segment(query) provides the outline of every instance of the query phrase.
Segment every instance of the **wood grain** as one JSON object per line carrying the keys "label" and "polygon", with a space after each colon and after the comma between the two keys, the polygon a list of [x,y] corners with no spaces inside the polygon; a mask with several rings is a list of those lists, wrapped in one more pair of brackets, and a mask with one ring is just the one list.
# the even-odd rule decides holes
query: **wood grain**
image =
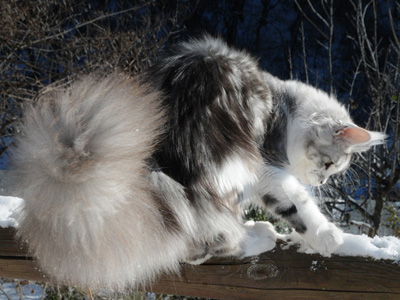
{"label": "wood grain", "polygon": [[[380,261],[359,257],[347,257],[333,256],[328,258],[317,255],[311,255],[299,253],[293,248],[283,250],[282,245],[278,245],[275,249],[256,257],[241,260],[227,259],[213,259],[199,266],[186,265],[182,264],[180,275],[163,275],[153,284],[143,289],[160,293],[219,299],[373,299],[400,299],[400,266],[390,261]],[[24,248],[19,246],[13,239],[15,231],[11,229],[0,229],[0,276],[4,277],[44,281],[49,280],[36,266],[35,259],[29,256]]]}

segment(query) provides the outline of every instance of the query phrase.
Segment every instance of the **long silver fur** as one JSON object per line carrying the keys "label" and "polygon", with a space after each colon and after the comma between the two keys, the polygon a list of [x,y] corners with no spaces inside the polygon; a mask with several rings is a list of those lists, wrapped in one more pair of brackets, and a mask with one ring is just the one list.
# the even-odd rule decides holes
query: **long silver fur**
{"label": "long silver fur", "polygon": [[[116,74],[104,77],[88,76],[80,79],[67,88],[53,89],[42,95],[37,104],[27,109],[21,135],[17,138],[13,161],[21,195],[27,204],[19,213],[18,235],[26,241],[43,269],[55,282],[117,290],[152,282],[159,273],[178,271],[180,261],[200,263],[212,256],[248,256],[246,244],[251,236],[242,219],[242,209],[251,204],[260,206],[289,222],[314,250],[328,256],[343,243],[342,232],[321,213],[305,184],[318,185],[324,182],[333,174],[344,171],[349,166],[351,153],[366,150],[372,145],[383,143],[384,135],[363,130],[354,124],[345,108],[334,98],[314,88],[296,81],[282,81],[259,69],[255,60],[245,53],[232,49],[219,39],[205,38],[181,44],[171,55],[151,68],[141,78],[162,92],[162,96],[135,80]],[[350,133],[361,130],[361,140],[356,140]]]}
{"label": "long silver fur", "polygon": [[12,161],[19,191],[24,191],[19,196],[25,199],[25,205],[18,213],[18,235],[26,242],[41,266],[52,280],[58,283],[121,290],[127,287],[149,282],[162,271],[177,271],[178,262],[185,250],[185,245],[177,234],[169,233],[160,222],[161,217],[153,198],[145,162],[152,152],[163,123],[163,116],[156,100],[160,96],[124,75],[113,74],[106,77],[87,76],[78,80],[67,88],[54,88],[42,95],[37,104],[26,108],[22,129],[23,134],[17,137]]}

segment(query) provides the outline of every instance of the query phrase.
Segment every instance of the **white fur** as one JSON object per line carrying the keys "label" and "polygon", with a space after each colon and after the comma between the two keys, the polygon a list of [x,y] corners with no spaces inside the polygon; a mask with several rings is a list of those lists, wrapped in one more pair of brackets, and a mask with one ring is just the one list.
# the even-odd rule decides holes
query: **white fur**
{"label": "white fur", "polygon": [[263,173],[258,188],[259,195],[268,194],[280,199],[279,205],[289,207],[294,204],[297,209],[297,214],[304,223],[307,228],[306,233],[302,235],[308,244],[314,249],[320,253],[328,256],[340,246],[343,241],[341,231],[334,224],[330,223],[324,215],[320,211],[317,205],[305,187],[293,176],[281,170],[275,168],[271,168]]}
{"label": "white fur", "polygon": [[41,97],[37,106],[27,109],[21,135],[17,139],[13,155],[13,168],[18,180],[20,195],[25,201],[25,205],[18,214],[18,234],[37,258],[41,268],[55,283],[119,290],[151,281],[161,272],[178,271],[180,261],[187,256],[187,240],[179,234],[165,230],[161,222],[162,218],[152,198],[151,185],[145,180],[146,172],[145,160],[152,151],[154,140],[159,134],[162,117],[157,111],[157,94],[151,93],[131,79],[115,74],[105,78],[89,77],[82,78],[67,89],[53,90]]}
{"label": "white fur", "polygon": [[[290,164],[291,172],[302,182],[306,184],[320,185],[318,177],[313,175],[315,169],[311,164],[307,156],[307,150],[306,146],[308,135],[313,126],[321,126],[324,124],[338,124],[342,122],[352,122],[348,113],[344,107],[335,99],[329,96],[324,92],[316,89],[312,87],[296,81],[288,81],[283,84],[284,91],[290,95],[300,98],[298,112],[298,116],[292,119],[288,126],[287,153]],[[348,166],[347,165],[341,168],[343,169]],[[314,140],[322,140],[317,138]]]}
{"label": "white fur", "polygon": [[255,256],[268,251],[272,250],[276,245],[276,239],[284,237],[276,232],[272,224],[268,222],[261,222],[248,221],[244,224],[246,229],[246,235],[244,239],[241,244],[241,246],[243,249],[243,257]]}
{"label": "white fur", "polygon": [[214,179],[216,183],[220,190],[221,195],[223,195],[234,190],[238,191],[239,193],[252,186],[257,182],[258,178],[258,174],[257,170],[251,170],[244,160],[238,156],[235,155],[228,158],[226,160],[220,168],[215,173]]}
{"label": "white fur", "polygon": [[289,162],[287,168],[282,169],[266,166],[257,189],[260,196],[267,194],[279,199],[279,205],[284,208],[294,204],[297,209],[297,214],[304,223],[307,229],[302,236],[313,249],[324,255],[329,255],[337,249],[343,242],[342,231],[326,219],[304,186],[310,184],[316,186],[326,182],[331,175],[345,170],[349,166],[351,153],[368,150],[370,146],[382,143],[384,139],[384,135],[380,133],[364,131],[369,133],[370,140],[362,143],[350,143],[337,134],[337,130],[342,126],[356,126],[352,121],[347,111],[334,97],[312,87],[296,81],[282,81],[265,73],[265,79],[268,83],[276,100],[285,103],[286,99],[296,99],[296,114],[291,114],[289,110],[285,112],[288,118],[287,135],[287,155]]}
{"label": "white fur", "polygon": [[[17,138],[13,161],[16,176],[21,184],[21,196],[27,202],[18,215],[19,235],[26,242],[46,273],[57,283],[118,290],[150,282],[161,272],[178,272],[180,260],[198,264],[209,258],[212,252],[238,256],[251,255],[271,248],[277,236],[269,223],[251,224],[243,227],[240,209],[250,202],[269,208],[261,199],[272,200],[272,212],[285,216],[303,231],[302,237],[313,249],[328,256],[343,243],[342,232],[322,214],[304,184],[318,185],[333,174],[348,167],[351,152],[364,150],[383,141],[383,134],[370,132],[370,141],[356,145],[349,144],[334,134],[339,126],[355,126],[345,108],[333,97],[319,90],[296,81],[283,81],[260,71],[252,58],[245,53],[229,48],[222,40],[206,37],[181,44],[181,54],[174,55],[174,61],[179,60],[179,55],[221,56],[236,63],[232,65],[233,72],[227,75],[234,88],[230,91],[238,101],[246,101],[255,120],[251,128],[254,139],[254,150],[252,155],[241,150],[224,159],[221,165],[208,167],[200,180],[217,187],[217,191],[207,191],[207,185],[195,183],[185,188],[160,170],[149,171],[146,162],[153,152],[155,142],[162,132],[164,118],[158,106],[159,96],[133,80],[117,74],[104,78],[88,76],[65,89],[51,91],[39,99],[39,107],[27,108],[23,129],[24,134]],[[265,126],[277,101],[281,101],[288,122],[286,144],[288,165],[282,169],[263,162],[257,148],[266,130]],[[244,83],[234,69],[252,74],[251,79],[265,81],[251,99],[243,99],[238,93]],[[218,102],[229,113],[230,95],[223,89]],[[288,99],[296,99],[296,113],[292,116]],[[192,189],[194,199],[187,199],[188,189]],[[219,200],[206,197],[216,192]],[[239,194],[246,201],[236,202]],[[302,221],[307,229],[303,228],[296,218]],[[256,246],[261,236],[263,243]],[[210,108],[206,114],[213,116]]]}
{"label": "white fur", "polygon": [[202,39],[193,39],[188,42],[181,43],[181,51],[182,55],[188,55],[186,54],[195,55],[208,56],[211,50],[216,54],[223,57],[236,59],[239,56],[241,56],[241,52],[231,48],[221,39],[215,38],[206,34]]}
{"label": "white fur", "polygon": [[[287,154],[289,161],[289,172],[297,177],[302,183],[316,186],[326,182],[329,177],[334,174],[345,170],[349,167],[351,153],[364,151],[368,150],[371,146],[384,143],[385,134],[363,130],[369,133],[370,137],[369,141],[362,143],[348,143],[348,141],[341,140],[336,133],[337,128],[344,126],[358,127],[353,123],[348,112],[342,104],[340,104],[334,96],[330,96],[324,92],[313,87],[297,81],[281,81],[269,78],[276,94],[282,97],[293,97],[297,98],[296,116],[292,116],[287,129]],[[320,150],[323,150],[325,155],[334,163],[328,170],[324,170],[323,166],[319,165],[321,158]],[[315,144],[311,149],[307,144],[311,138]],[[314,149],[318,151],[313,153]]]}

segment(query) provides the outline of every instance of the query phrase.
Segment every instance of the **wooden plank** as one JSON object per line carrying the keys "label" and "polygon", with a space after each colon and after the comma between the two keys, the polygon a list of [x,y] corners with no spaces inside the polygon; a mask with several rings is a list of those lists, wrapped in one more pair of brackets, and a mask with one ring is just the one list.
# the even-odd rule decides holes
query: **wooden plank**
{"label": "wooden plank", "polygon": [[298,253],[294,249],[283,250],[278,247],[272,252],[265,253],[256,259],[248,259],[239,261],[215,260],[199,266],[183,266],[180,277],[164,278],[154,285],[153,290],[159,293],[174,293],[178,292],[188,295],[204,297],[216,297],[222,299],[266,299],[274,297],[282,297],[286,299],[354,299],[360,297],[359,299],[400,299],[400,267],[392,262],[382,261],[375,261],[363,258],[334,256],[330,258],[325,258],[318,255],[309,255]]}
{"label": "wooden plank", "polygon": [[23,279],[41,282],[47,281],[45,274],[43,274],[37,266],[35,261],[31,259],[27,258],[23,258],[19,257],[18,259],[6,258],[0,258],[0,277],[5,277],[13,279],[15,278],[19,279]]}
{"label": "wooden plank", "polygon": [[385,293],[351,292],[311,290],[270,289],[257,289],[229,286],[192,284],[185,287],[174,282],[172,283],[167,283],[163,281],[153,291],[160,294],[185,295],[187,296],[209,298],[216,299],[239,300],[263,300],[274,299],[297,300],[346,299],[381,300],[379,299],[392,300],[399,300],[400,298],[398,294]]}
{"label": "wooden plank", "polygon": [[[279,244],[274,250],[256,257],[239,260],[227,259],[213,259],[200,266],[183,265],[179,275],[169,275],[161,276],[154,284],[142,289],[160,293],[221,299],[377,299],[400,299],[400,266],[390,261],[379,261],[358,257],[346,257],[334,256],[327,258],[316,255],[298,254],[294,248],[283,250]],[[14,229],[0,229],[0,276],[4,277],[44,281],[49,279],[37,268],[35,260],[26,255],[26,250],[22,248],[13,240]]]}
{"label": "wooden plank", "polygon": [[14,237],[15,235],[15,229],[13,228],[4,228],[0,227],[0,257],[8,256],[17,257],[26,257],[27,255],[27,250],[22,244],[17,242]]}

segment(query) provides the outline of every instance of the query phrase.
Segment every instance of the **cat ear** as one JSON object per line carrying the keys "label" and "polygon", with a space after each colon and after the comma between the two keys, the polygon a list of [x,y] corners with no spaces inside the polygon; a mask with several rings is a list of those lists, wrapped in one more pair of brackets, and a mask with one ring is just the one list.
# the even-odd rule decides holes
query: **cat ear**
{"label": "cat ear", "polygon": [[370,141],[371,140],[371,136],[368,131],[358,127],[349,127],[347,126],[340,129],[337,129],[334,133],[334,135],[350,143],[351,144],[357,144],[366,143]]}
{"label": "cat ear", "polygon": [[334,136],[335,136],[344,142],[350,147],[351,147],[354,152],[359,152],[368,150],[371,146],[375,145],[384,144],[386,137],[386,135],[380,132],[375,132],[366,130],[355,125],[345,125],[338,128],[334,131]]}

